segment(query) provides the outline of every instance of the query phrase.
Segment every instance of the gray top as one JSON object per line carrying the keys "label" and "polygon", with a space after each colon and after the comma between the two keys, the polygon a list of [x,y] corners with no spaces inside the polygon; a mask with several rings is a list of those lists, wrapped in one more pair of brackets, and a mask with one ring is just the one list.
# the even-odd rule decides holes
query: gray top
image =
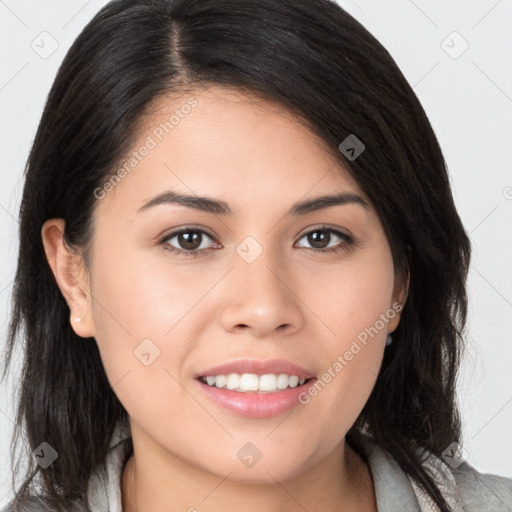
{"label": "gray top", "polygon": [[[454,512],[512,512],[512,479],[490,474],[480,473],[467,462],[447,464],[431,454],[425,452],[425,464],[435,477],[441,492],[452,508]],[[379,446],[369,437],[365,435],[364,442],[360,449],[368,463],[374,481],[378,512],[438,512],[439,510],[429,498],[400,468],[397,462],[386,450]],[[88,491],[92,512],[122,512],[121,491],[121,477],[125,462],[130,454],[129,431],[128,426],[118,427],[113,436],[105,465],[97,469],[89,481]],[[45,512],[49,510],[36,497],[14,511],[9,504],[2,512]]]}

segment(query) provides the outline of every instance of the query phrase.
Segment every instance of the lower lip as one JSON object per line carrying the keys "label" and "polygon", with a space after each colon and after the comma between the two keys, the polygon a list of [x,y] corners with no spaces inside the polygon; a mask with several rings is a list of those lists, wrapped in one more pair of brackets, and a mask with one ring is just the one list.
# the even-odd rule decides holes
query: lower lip
{"label": "lower lip", "polygon": [[259,393],[253,392],[247,393],[212,387],[196,379],[200,389],[204,393],[213,401],[227,410],[239,416],[250,418],[264,418],[276,416],[285,413],[301,403],[299,400],[300,393],[307,393],[309,387],[315,383],[317,379],[313,377],[302,385],[295,388],[290,388],[272,393]]}

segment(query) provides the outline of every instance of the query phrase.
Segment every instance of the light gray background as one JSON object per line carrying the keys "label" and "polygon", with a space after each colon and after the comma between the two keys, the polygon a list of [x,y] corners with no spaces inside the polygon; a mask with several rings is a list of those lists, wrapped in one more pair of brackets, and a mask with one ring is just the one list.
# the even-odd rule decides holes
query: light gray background
{"label": "light gray background", "polygon": [[[512,156],[511,152],[512,138],[512,0],[451,1],[371,0],[340,0],[340,4],[366,26],[392,54],[423,104],[443,149],[450,171],[456,205],[472,240],[473,257],[469,280],[470,303],[468,329],[468,349],[458,386],[464,427],[463,447],[467,452],[469,462],[481,471],[512,476],[512,371],[510,367],[512,360]],[[10,305],[10,296],[17,254],[17,213],[21,195],[23,169],[48,91],[65,53],[82,28],[106,2],[102,0],[4,0],[0,0],[0,230],[0,337],[3,349]],[[17,380],[15,375],[0,391],[0,506],[9,501],[9,444],[14,418],[12,387]]]}

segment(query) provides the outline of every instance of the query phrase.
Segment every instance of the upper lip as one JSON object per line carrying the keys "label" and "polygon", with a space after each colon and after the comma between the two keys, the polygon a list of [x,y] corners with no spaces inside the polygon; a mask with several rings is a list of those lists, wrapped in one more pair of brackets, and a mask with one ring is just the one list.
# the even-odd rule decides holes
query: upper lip
{"label": "upper lip", "polygon": [[269,374],[279,374],[283,373],[296,376],[307,379],[314,377],[312,372],[300,366],[283,359],[270,359],[266,360],[248,359],[238,359],[208,369],[197,374],[196,378],[209,376],[226,375],[233,373],[243,374],[248,373],[260,375]]}

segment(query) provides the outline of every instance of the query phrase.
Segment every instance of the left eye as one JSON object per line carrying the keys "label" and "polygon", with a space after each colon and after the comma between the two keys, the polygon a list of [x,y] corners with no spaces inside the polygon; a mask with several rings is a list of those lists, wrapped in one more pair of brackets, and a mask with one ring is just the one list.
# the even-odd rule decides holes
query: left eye
{"label": "left eye", "polygon": [[[314,250],[326,252],[342,250],[347,250],[352,245],[353,241],[350,236],[335,229],[331,228],[327,228],[317,228],[303,235],[301,238],[307,237],[308,243],[312,244]],[[336,237],[342,240],[342,242],[329,247],[328,243],[332,241],[332,233],[336,239]]]}

